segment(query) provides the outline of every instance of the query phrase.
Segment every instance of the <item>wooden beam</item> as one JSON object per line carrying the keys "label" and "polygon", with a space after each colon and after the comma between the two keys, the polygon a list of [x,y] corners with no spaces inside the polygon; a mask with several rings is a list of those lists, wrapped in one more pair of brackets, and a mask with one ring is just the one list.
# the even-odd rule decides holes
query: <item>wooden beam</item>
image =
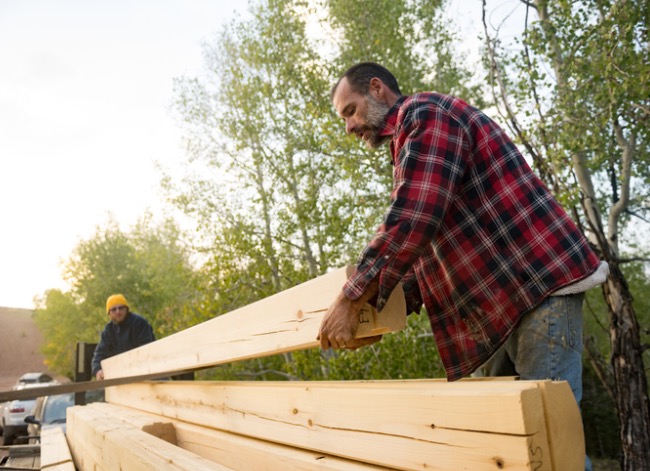
{"label": "wooden beam", "polygon": [[[107,389],[107,401],[199,425],[387,467],[406,470],[528,470],[553,470],[547,430],[543,394],[547,394],[549,403],[562,404],[567,411],[578,408],[567,385],[542,389],[543,382],[525,381],[461,381],[452,383],[419,381],[337,382],[176,382],[140,383]],[[583,436],[572,427],[566,427],[575,437],[563,432],[564,420],[559,415],[554,418],[558,435],[554,441],[576,444],[575,453],[579,454]],[[566,419],[572,422],[575,417],[570,414]]]}
{"label": "wooden beam", "polygon": [[168,419],[167,425],[174,427],[178,445],[184,449],[234,470],[246,471],[263,469],[268,471],[273,470],[283,471],[288,470],[313,471],[389,471],[386,468],[340,458],[327,454],[300,449],[195,425],[126,407],[105,403],[94,403],[89,405],[109,417],[129,423],[145,430],[150,424],[161,423]]}
{"label": "wooden beam", "polygon": [[62,429],[58,427],[42,429],[41,436],[41,446],[40,469],[44,471],[75,471],[75,467],[65,435]]}
{"label": "wooden beam", "polygon": [[107,469],[102,463],[96,461],[98,455],[92,448],[92,444],[85,443],[82,439],[78,441],[69,441],[70,450],[75,464],[75,468],[80,471],[92,470],[95,471],[102,471]]}
{"label": "wooden beam", "polygon": [[134,426],[107,416],[88,406],[76,406],[67,409],[67,431],[75,464],[82,470],[92,470],[167,471],[233,471],[226,467],[219,465],[149,434]]}
{"label": "wooden beam", "polygon": [[[338,294],[347,279],[346,268],[342,268],[300,285],[136,349],[104,360],[102,366],[106,378],[128,377],[152,373],[184,371],[208,367],[233,361],[317,347],[318,343],[316,339],[323,316]],[[366,337],[401,330],[406,325],[406,311],[404,295],[399,285],[393,292],[385,308],[379,313],[368,303],[360,315],[358,337]]]}
{"label": "wooden beam", "polygon": [[544,404],[546,425],[549,439],[549,447],[551,451],[551,459],[556,470],[569,469],[584,470],[586,453],[582,419],[580,411],[575,402],[567,399],[567,392],[570,388],[567,382],[547,382],[540,383]]}

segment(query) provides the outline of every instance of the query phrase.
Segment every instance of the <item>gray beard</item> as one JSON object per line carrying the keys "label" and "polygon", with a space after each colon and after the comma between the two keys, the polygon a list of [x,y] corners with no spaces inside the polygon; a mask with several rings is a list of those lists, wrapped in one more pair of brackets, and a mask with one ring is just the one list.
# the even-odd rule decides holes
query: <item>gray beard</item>
{"label": "gray beard", "polygon": [[391,136],[380,136],[378,133],[385,123],[385,118],[390,108],[388,105],[377,100],[368,93],[365,97],[368,106],[366,118],[367,126],[371,133],[370,138],[366,141],[367,147],[374,149],[379,147],[389,140]]}

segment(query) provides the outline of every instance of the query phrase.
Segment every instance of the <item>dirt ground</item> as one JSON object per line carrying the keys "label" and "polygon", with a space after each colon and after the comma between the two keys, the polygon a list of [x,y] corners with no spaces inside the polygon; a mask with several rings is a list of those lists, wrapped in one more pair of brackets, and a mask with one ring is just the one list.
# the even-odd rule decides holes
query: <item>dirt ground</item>
{"label": "dirt ground", "polygon": [[53,375],[44,364],[44,358],[39,350],[43,341],[42,336],[32,318],[33,311],[26,309],[20,309],[0,307],[0,390],[5,391],[10,389],[21,375],[28,372],[44,372]]}

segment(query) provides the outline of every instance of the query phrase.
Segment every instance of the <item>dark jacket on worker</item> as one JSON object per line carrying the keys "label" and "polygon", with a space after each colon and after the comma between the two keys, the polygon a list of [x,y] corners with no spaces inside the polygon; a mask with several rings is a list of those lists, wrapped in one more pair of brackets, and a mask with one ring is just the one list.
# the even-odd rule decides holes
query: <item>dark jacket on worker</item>
{"label": "dark jacket on worker", "polygon": [[116,324],[112,322],[107,323],[102,332],[100,341],[95,349],[92,361],[92,374],[94,377],[101,368],[101,361],[105,359],[141,346],[156,340],[151,326],[145,318],[133,312],[130,312],[121,324]]}

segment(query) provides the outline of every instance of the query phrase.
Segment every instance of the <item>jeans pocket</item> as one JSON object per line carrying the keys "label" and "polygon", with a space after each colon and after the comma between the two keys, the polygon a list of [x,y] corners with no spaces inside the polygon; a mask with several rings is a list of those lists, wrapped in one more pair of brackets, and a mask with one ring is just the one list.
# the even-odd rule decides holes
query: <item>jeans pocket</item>
{"label": "jeans pocket", "polygon": [[570,348],[578,352],[582,352],[582,309],[583,293],[564,296],[552,296],[547,299],[545,303],[546,312],[549,323],[549,338],[554,342],[566,349]]}

